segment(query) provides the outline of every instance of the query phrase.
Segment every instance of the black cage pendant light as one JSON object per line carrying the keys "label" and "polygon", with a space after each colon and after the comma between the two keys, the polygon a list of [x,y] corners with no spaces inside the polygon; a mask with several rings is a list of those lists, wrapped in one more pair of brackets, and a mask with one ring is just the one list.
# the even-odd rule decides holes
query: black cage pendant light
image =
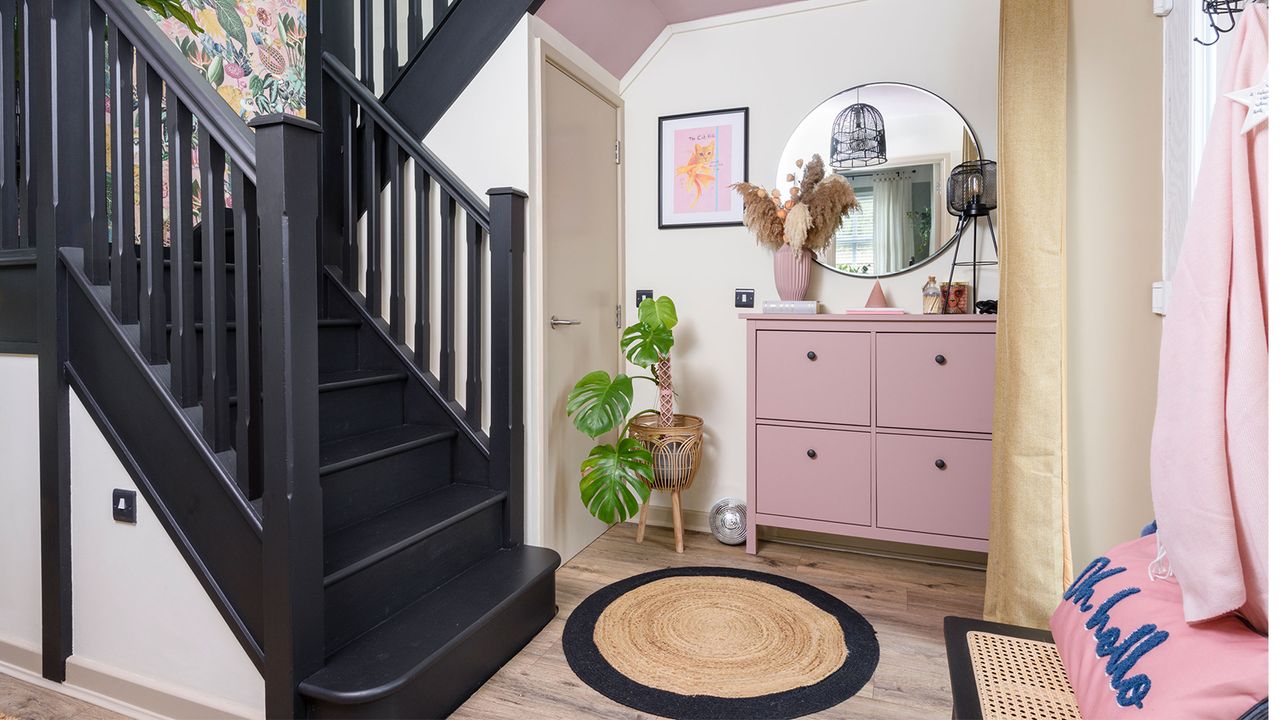
{"label": "black cage pendant light", "polygon": [[834,169],[852,169],[883,164],[887,162],[886,142],[884,120],[880,111],[872,105],[862,103],[858,102],[844,109],[837,115],[832,127],[830,155],[830,166]]}

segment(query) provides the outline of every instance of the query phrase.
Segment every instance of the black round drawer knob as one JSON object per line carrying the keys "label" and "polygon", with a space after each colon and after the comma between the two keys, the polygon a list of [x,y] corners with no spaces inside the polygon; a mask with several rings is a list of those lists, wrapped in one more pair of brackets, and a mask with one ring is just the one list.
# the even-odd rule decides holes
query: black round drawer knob
{"label": "black round drawer knob", "polygon": [[941,470],[946,469],[947,463],[942,459],[935,460],[935,467]]}
{"label": "black round drawer knob", "polygon": [[817,358],[817,354],[813,351],[809,351],[806,355],[809,360],[814,362]]}
{"label": "black round drawer knob", "polygon": [[815,450],[813,449],[809,449],[806,454],[810,459],[816,458],[817,454]]}
{"label": "black round drawer knob", "polygon": [[939,354],[934,357],[936,363],[940,365],[945,365],[947,361],[946,356]]}

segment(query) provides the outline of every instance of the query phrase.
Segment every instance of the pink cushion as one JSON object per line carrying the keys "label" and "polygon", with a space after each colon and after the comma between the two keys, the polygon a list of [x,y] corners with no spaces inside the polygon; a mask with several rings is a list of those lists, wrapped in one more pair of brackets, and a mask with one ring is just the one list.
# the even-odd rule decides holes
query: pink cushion
{"label": "pink cushion", "polygon": [[1158,720],[1173,717],[1234,720],[1267,695],[1267,638],[1256,634],[1233,616],[1190,625],[1184,621],[1180,589],[1175,580],[1151,580],[1146,569],[1156,553],[1154,535],[1120,545],[1089,564],[1067,591],[1049,623],[1084,720],[1119,718]]}

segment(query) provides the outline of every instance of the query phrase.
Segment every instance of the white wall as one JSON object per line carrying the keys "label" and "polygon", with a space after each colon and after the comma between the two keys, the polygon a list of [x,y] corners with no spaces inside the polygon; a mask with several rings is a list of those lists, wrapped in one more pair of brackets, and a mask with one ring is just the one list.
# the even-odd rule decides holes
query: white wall
{"label": "white wall", "polygon": [[0,355],[0,481],[6,512],[0,529],[0,660],[38,673],[42,631],[41,602],[38,424],[37,361],[34,356]]}
{"label": "white wall", "polygon": [[[139,492],[137,526],[115,522],[111,515],[112,489],[138,489],[76,396],[71,394],[71,504],[73,609],[73,655],[69,662],[68,682],[139,705],[148,700],[137,692],[142,685],[169,696],[159,701],[161,708],[173,708],[181,699],[201,707],[199,714],[208,717],[219,711],[231,717],[260,717],[264,715],[264,681]],[[38,542],[29,551],[38,557]]]}
{"label": "white wall", "polygon": [[[741,227],[687,230],[657,230],[656,122],[661,115],[740,106],[750,107],[750,180],[772,184],[784,146],[803,117],[826,98],[855,85],[880,81],[902,82],[926,88],[952,103],[971,122],[986,154],[993,158],[996,145],[998,0],[853,0],[841,3],[815,0],[671,27],[622,82],[626,111],[626,298],[642,287],[673,297],[681,314],[673,362],[679,409],[705,418],[707,437],[703,463],[694,487],[684,495],[686,508],[705,511],[721,496],[746,497],[746,391],[745,326],[732,302],[735,287],[755,287],[758,302],[775,296],[771,258]],[[864,304],[873,282],[814,268],[809,298],[822,301],[829,312]],[[890,303],[918,312],[926,274],[944,274],[950,263],[937,260],[911,272],[882,281]]]}
{"label": "white wall", "polygon": [[1067,442],[1071,538],[1074,564],[1079,568],[1118,543],[1132,539],[1153,516],[1150,493],[1150,441],[1155,409],[1161,318],[1151,313],[1150,288],[1162,275],[1162,23],[1143,3],[1116,3],[1090,0],[1071,3],[1068,76],[1067,291]]}

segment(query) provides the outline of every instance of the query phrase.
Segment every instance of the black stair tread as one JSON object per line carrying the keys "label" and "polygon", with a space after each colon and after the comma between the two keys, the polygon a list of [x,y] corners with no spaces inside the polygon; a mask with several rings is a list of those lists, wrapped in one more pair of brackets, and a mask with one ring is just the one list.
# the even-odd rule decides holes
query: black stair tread
{"label": "black stair tread", "polygon": [[504,499],[507,493],[476,485],[452,484],[407,501],[369,519],[332,532],[325,536],[324,559],[325,585],[331,585]]}
{"label": "black stair tread", "polygon": [[450,439],[458,435],[456,430],[440,426],[407,424],[330,442],[322,445],[320,451],[321,476],[326,475],[358,465],[429,444]]}
{"label": "black stair tread", "polygon": [[[362,324],[359,320],[343,319],[322,319],[318,320],[318,327],[358,327]],[[193,324],[197,332],[204,332],[205,324],[202,320]],[[235,329],[237,324],[235,321],[228,321],[225,326],[229,329]],[[171,321],[165,324],[166,330],[172,330],[174,326]]]}
{"label": "black stair tread", "polygon": [[[319,393],[390,382],[404,381],[408,376],[403,372],[384,370],[353,370],[318,374]],[[238,404],[238,396],[232,395],[230,399],[230,404],[234,405]]]}
{"label": "black stair tread", "polygon": [[330,391],[407,379],[407,374],[404,372],[391,370],[348,370],[339,372],[319,373],[319,382],[320,392]]}
{"label": "black stair tread", "polygon": [[396,691],[433,662],[434,656],[449,649],[455,640],[482,624],[489,615],[501,609],[509,600],[557,569],[560,556],[550,550],[529,545],[495,552],[467,570],[337,651],[329,658],[325,667],[305,680],[298,688],[303,695],[332,703],[349,704],[374,701]]}

